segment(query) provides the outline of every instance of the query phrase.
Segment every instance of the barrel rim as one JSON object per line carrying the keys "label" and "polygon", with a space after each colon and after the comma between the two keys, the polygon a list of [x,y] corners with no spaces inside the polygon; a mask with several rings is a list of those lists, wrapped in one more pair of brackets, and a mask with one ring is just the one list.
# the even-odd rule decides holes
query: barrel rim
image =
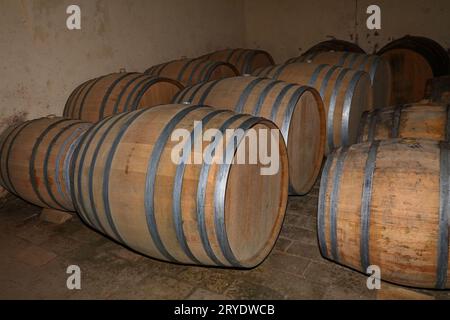
{"label": "barrel rim", "polygon": [[[326,112],[324,103],[318,90],[312,87],[308,86],[299,86],[304,88],[304,93],[308,92],[312,94],[317,104],[317,110],[319,114],[320,122],[320,144],[318,148],[317,147],[318,158],[311,173],[309,179],[304,183],[304,187],[300,190],[295,190],[297,195],[304,195],[308,194],[311,190],[313,186],[319,175],[325,153],[327,141],[326,138]],[[298,100],[290,117],[292,120],[292,115],[297,111],[298,103],[301,98],[301,95]],[[290,128],[291,120],[288,127],[286,137],[293,136],[288,132],[290,132]],[[288,146],[288,142],[289,138],[285,139],[286,146]]]}
{"label": "barrel rim", "polygon": [[[281,202],[279,202],[277,217],[269,237],[265,242],[261,249],[254,253],[252,257],[239,261],[240,268],[253,268],[261,264],[268,256],[273,249],[276,242],[279,236],[286,212],[289,192],[289,170],[287,148],[284,139],[279,139],[280,149],[280,158],[282,166],[280,166],[281,176],[281,182],[284,186],[280,195]],[[263,124],[272,129],[279,129],[277,125],[271,120],[259,117],[252,116],[250,119],[258,119],[246,131],[247,131],[255,126]],[[227,170],[227,173],[224,182],[225,190],[229,190],[227,188],[231,170],[232,163]],[[223,208],[225,211],[226,192],[223,196]],[[224,228],[226,232],[226,219],[224,219]],[[235,149],[235,153],[237,152],[239,145],[237,145]],[[216,197],[214,201],[218,201]]]}

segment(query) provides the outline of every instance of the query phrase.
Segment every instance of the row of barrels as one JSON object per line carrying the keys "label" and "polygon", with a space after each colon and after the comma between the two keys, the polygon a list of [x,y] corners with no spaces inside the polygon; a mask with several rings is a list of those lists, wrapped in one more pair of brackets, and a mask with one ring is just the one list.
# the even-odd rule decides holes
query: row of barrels
{"label": "row of barrels", "polygon": [[[397,105],[409,103],[413,103],[419,101],[424,97],[427,81],[432,78],[444,76],[450,74],[450,60],[449,55],[445,49],[439,44],[433,40],[425,37],[407,35],[389,43],[376,52],[376,55],[387,60],[390,66],[391,72],[389,105]],[[356,44],[351,42],[340,40],[330,40],[319,43],[308,50],[302,55],[301,59],[320,60],[322,54],[333,52],[346,52],[347,57],[340,62],[348,64],[357,63],[360,56],[366,52]]]}
{"label": "row of barrels", "polygon": [[[225,59],[223,62],[195,59],[172,61],[152,67],[145,74],[127,73],[117,73],[90,80],[80,86],[73,92],[66,105],[64,115],[68,117],[90,121],[98,121],[109,115],[155,105],[155,99],[167,104],[170,96],[173,103],[196,104],[204,104],[267,118],[276,123],[281,130],[288,148],[290,179],[290,193],[302,195],[309,192],[317,178],[322,164],[323,156],[337,147],[355,142],[360,117],[364,110],[372,110],[371,78],[365,71],[323,64],[319,65],[308,63],[292,63],[280,66],[271,66],[274,62],[266,52],[258,50],[227,50],[208,55],[208,59]],[[234,69],[250,71],[254,75],[236,76],[225,71]],[[205,81],[204,74],[212,76],[214,80]],[[237,66],[227,68],[229,61]],[[176,82],[181,87],[189,85],[180,91],[177,87]]]}
{"label": "row of barrels", "polygon": [[[144,254],[168,261],[208,265],[251,267],[261,262],[271,249],[278,235],[284,215],[288,193],[303,194],[310,190],[319,173],[325,149],[326,125],[325,109],[319,91],[310,86],[251,76],[232,77],[224,71],[227,63],[203,63],[200,58],[182,62],[172,62],[154,67],[145,73],[114,73],[89,80],[77,87],[69,97],[64,110],[65,118],[46,118],[30,121],[5,133],[1,139],[0,173],[7,178],[0,180],[9,190],[38,205],[63,210],[76,210],[88,225],[116,240]],[[272,176],[261,176],[258,172],[259,166],[174,165],[168,157],[174,145],[168,138],[173,130],[182,128],[195,129],[188,125],[195,121],[223,130],[235,127],[247,130],[251,128],[279,128],[283,139],[278,149],[281,166],[277,174]],[[245,50],[226,53],[227,57],[236,64],[244,60],[246,64],[232,68],[251,72],[274,62],[258,51]],[[214,76],[216,80],[204,82],[203,75]],[[22,175],[14,174],[25,167]],[[208,104],[220,109],[203,107]],[[186,84],[196,84],[181,90]],[[257,60],[249,64],[249,57]],[[168,105],[170,101],[178,104]],[[72,129],[80,134],[73,134]]]}
{"label": "row of barrels", "polygon": [[283,69],[283,73],[277,72],[279,67],[273,67],[272,79],[265,77],[244,76],[223,78],[207,82],[202,82],[179,91],[172,83],[173,80],[140,74],[117,73],[91,80],[79,86],[70,97],[64,113],[66,117],[91,121],[97,121],[112,114],[135,110],[145,106],[155,106],[155,98],[167,104],[170,96],[173,103],[196,104],[204,104],[232,110],[239,113],[246,113],[267,118],[275,122],[280,128],[287,144],[290,161],[291,190],[293,194],[306,194],[311,188],[319,173],[324,153],[328,153],[337,147],[355,142],[360,117],[363,112],[371,109],[370,77],[364,72],[345,68],[304,63],[294,63]]}
{"label": "row of barrels", "polygon": [[[65,109],[65,115],[89,121],[97,121],[108,114],[131,110],[140,104],[151,105],[156,102],[169,103],[173,90],[182,87],[188,87],[200,83],[241,75],[250,75],[267,76],[287,81],[292,80],[283,69],[278,68],[270,74],[270,70],[274,65],[274,61],[270,54],[262,50],[236,49],[224,49],[192,59],[183,59],[166,62],[147,69],[143,74],[123,75],[123,79],[114,79],[109,82],[106,76],[101,79],[94,79],[82,85],[73,93],[73,99],[69,99]],[[420,101],[425,96],[426,82],[432,78],[450,74],[450,59],[444,48],[429,38],[407,36],[390,43],[377,52],[377,55],[368,55],[355,44],[340,40],[333,40],[322,42],[305,52],[302,56],[290,59],[281,66],[293,63],[311,63],[321,65],[324,81],[325,86],[328,80],[338,73],[337,67],[365,72],[369,75],[372,89],[371,104],[377,108]],[[84,111],[84,105],[89,105],[89,101],[83,100],[83,93],[93,91],[102,85],[111,86],[111,97],[105,96],[105,101],[97,101],[100,108],[96,114],[89,106]],[[122,98],[128,94],[132,95],[130,99]],[[331,70],[327,69],[327,65],[335,67]],[[158,91],[158,87],[167,87]],[[91,99],[88,94],[87,100]]]}
{"label": "row of barrels", "polygon": [[[47,117],[24,122],[5,131],[0,138],[0,184],[16,195],[39,206],[71,211],[75,210],[86,224],[122,244],[151,257],[167,261],[189,264],[250,268],[261,263],[273,247],[280,231],[287,203],[289,176],[287,150],[283,139],[276,140],[279,161],[279,170],[271,175],[259,174],[265,166],[262,162],[241,164],[234,158],[229,162],[221,160],[227,155],[237,156],[248,151],[246,140],[251,130],[255,130],[257,139],[264,136],[258,131],[278,130],[274,123],[266,119],[201,105],[168,104],[131,111],[108,117],[94,124],[60,117]],[[195,141],[184,143],[183,159],[193,158],[198,150],[193,146],[201,144],[205,154],[212,155],[211,162],[172,162],[172,152],[179,141],[170,138],[175,130],[187,130]],[[194,123],[201,123],[204,130],[218,129],[221,134],[215,134],[213,144],[194,135]],[[242,130],[244,134],[228,141],[224,132],[230,129]]]}
{"label": "row of barrels", "polygon": [[[318,206],[318,240],[321,253],[326,258],[364,273],[370,273],[369,267],[375,265],[380,267],[382,279],[407,286],[442,289],[450,288],[449,254],[450,200],[450,144],[450,106],[445,96],[449,81],[450,64],[448,55],[443,48],[433,41],[425,38],[408,36],[393,42],[380,50],[377,55],[389,62],[391,74],[388,108],[374,108],[363,113],[357,133],[357,144],[341,147],[329,155],[322,172]],[[290,61],[322,62],[332,59],[339,65],[356,67],[370,73],[372,82],[375,76],[374,69],[367,66],[370,59],[357,46],[341,41],[330,41],[318,45],[303,56]],[[376,86],[386,84],[373,82],[373,99],[387,98],[378,94]],[[426,94],[427,81],[429,94]]]}
{"label": "row of barrels", "polygon": [[[436,140],[445,140],[448,116],[447,107],[423,104],[388,110],[389,86],[378,85],[389,83],[390,68],[383,58],[366,55],[334,52],[311,54],[277,66],[264,50],[224,50],[198,59],[186,59],[155,66],[143,73],[115,73],[89,80],[73,90],[64,109],[65,118],[46,118],[30,121],[7,130],[0,139],[0,183],[10,191],[38,205],[63,210],[76,210],[87,224],[117,241],[149,256],[172,262],[220,266],[251,267],[260,263],[273,247],[282,224],[288,194],[305,194],[310,190],[320,172],[324,155],[329,155],[322,176],[318,217],[320,246],[324,256],[365,272],[366,263],[357,264],[346,255],[353,255],[354,242],[347,233],[355,233],[356,222],[340,218],[349,204],[359,206],[353,198],[360,184],[353,178],[359,167],[348,162],[350,151],[369,153],[361,180],[363,188],[360,206],[361,244],[375,243],[380,251],[360,249],[359,256],[369,257],[387,271],[382,278],[407,285],[430,287],[432,278],[439,289],[447,286],[442,278],[448,267],[441,263],[446,252],[443,243],[444,233],[428,232],[425,227],[436,228],[431,204],[421,215],[414,218],[422,223],[412,224],[395,205],[414,195],[406,193],[389,198],[391,202],[380,210],[389,210],[390,216],[381,215],[375,224],[383,233],[371,230],[371,197],[375,195],[373,178],[378,176],[382,187],[401,182],[412,175],[412,184],[426,164],[433,160],[431,153],[421,152],[423,148],[433,148],[433,143],[420,140],[401,140],[379,143],[385,137],[428,138],[427,133]],[[279,129],[283,139],[279,146],[280,169],[276,175],[263,176],[258,173],[262,165],[176,165],[169,158],[174,145],[168,138],[176,128],[194,132],[194,120],[212,128]],[[384,157],[401,157],[398,145],[417,150],[413,158],[397,158],[404,175],[396,179],[388,174],[370,159],[379,157],[383,145],[393,145]],[[396,222],[400,216],[407,235],[418,229],[425,235],[412,245],[407,236],[385,244],[377,237],[389,238],[390,229],[382,224]],[[417,256],[408,255],[410,260],[388,263],[389,253],[407,245]],[[439,238],[440,249],[425,255],[419,248],[428,248]],[[445,180],[438,196],[445,197]],[[412,162],[419,157],[425,157],[424,163]],[[358,141],[370,146],[352,145]],[[438,263],[431,259],[436,255],[440,257]],[[434,143],[442,149],[446,144]],[[449,163],[442,160],[442,168]]]}
{"label": "row of barrels", "polygon": [[[391,72],[389,105],[397,107],[379,108],[363,113],[357,135],[358,144],[339,148],[329,155],[322,172],[318,208],[318,240],[322,256],[366,274],[370,265],[380,266],[382,279],[409,286],[442,289],[449,288],[449,231],[450,222],[449,193],[450,165],[449,160],[450,108],[447,97],[450,68],[448,55],[441,46],[429,39],[408,36],[392,42],[377,53],[389,62]],[[333,40],[319,44],[300,57],[288,62],[323,62],[334,58],[337,66],[356,66],[369,72],[372,82],[375,76],[367,66],[369,59],[356,44]],[[386,83],[373,82],[373,100],[383,98],[374,86]],[[429,95],[425,95],[426,81],[429,82]],[[430,100],[422,101],[424,95]]]}
{"label": "row of barrels", "polygon": [[261,67],[273,64],[273,59],[267,52],[260,50],[238,49],[228,49],[211,53],[198,58],[174,60],[148,68],[144,73],[132,72],[124,72],[109,74],[86,81],[77,87],[71,94],[64,108],[63,116],[86,121],[95,122],[113,114],[136,110],[144,106],[152,106],[170,103],[174,95],[182,89],[189,86],[214,80],[248,74]]}
{"label": "row of barrels", "polygon": [[[114,240],[150,257],[177,263],[243,268],[251,268],[262,262],[272,249],[280,232],[286,209],[289,190],[289,173],[288,152],[283,138],[276,140],[279,145],[274,149],[277,153],[278,171],[270,175],[260,174],[266,165],[260,162],[241,164],[235,157],[228,162],[222,159],[230,154],[237,157],[244,152],[249,159],[247,141],[252,130],[256,130],[257,141],[266,135],[258,133],[269,130],[281,132],[273,122],[262,117],[236,112],[231,108],[214,108],[201,104],[171,104],[177,94],[186,87],[210,80],[234,77],[273,62],[272,58],[263,51],[238,49],[221,51],[204,58],[178,60],[156,66],[143,73],[133,72],[112,73],[89,80],[78,86],[68,97],[62,117],[53,116],[27,121],[7,129],[0,137],[0,184],[12,193],[39,206],[66,211],[76,211],[86,224]],[[320,98],[307,87],[296,86],[273,111],[276,118],[285,123],[284,130],[292,134],[292,140],[304,138],[298,125],[290,127],[291,121],[308,121],[301,109],[302,104],[317,106],[313,111],[319,136],[323,137],[323,111]],[[211,142],[201,140],[185,142],[181,162],[174,163],[171,157],[177,142],[170,139],[175,130],[188,130],[191,139],[199,139],[194,134],[198,127],[199,122],[203,130],[216,129],[220,134]],[[300,179],[294,183],[294,187],[307,192],[320,170],[320,165],[314,169],[314,177]],[[193,163],[186,161],[197,156],[195,146],[200,144],[205,155],[214,157],[210,162]],[[243,130],[244,135],[228,141],[225,132],[230,129]],[[323,156],[323,143],[315,154],[319,163]],[[270,111],[265,104],[264,114]]]}
{"label": "row of barrels", "polygon": [[[169,103],[168,99],[176,103],[209,105],[219,108],[232,110],[238,113],[245,113],[269,119],[277,124],[280,128],[288,146],[288,151],[290,159],[291,183],[291,191],[295,194],[305,194],[311,189],[319,173],[323,158],[325,143],[325,113],[323,103],[317,91],[312,87],[290,84],[284,82],[248,76],[225,78],[208,82],[203,82],[180,91],[177,86],[171,85],[173,80],[133,73],[115,73],[89,81],[79,86],[69,98],[64,114],[68,118],[74,118],[92,122],[100,120],[112,114],[137,110],[146,107]],[[94,82],[93,86],[88,84]]]}
{"label": "row of barrels", "polygon": [[[66,210],[76,209],[86,223],[117,241],[149,256],[173,262],[218,266],[251,267],[261,262],[273,246],[282,224],[288,192],[287,151],[281,139],[280,146],[281,171],[275,176],[263,176],[255,173],[260,167],[233,165],[228,168],[218,164],[185,165],[171,163],[170,156],[174,143],[168,139],[172,130],[186,128],[193,133],[192,120],[201,121],[206,128],[276,128],[272,121],[204,106],[179,104],[147,108],[109,117],[95,124],[56,117],[43,118],[26,122],[5,131],[0,139],[0,182],[9,190],[35,204]],[[329,155],[322,174],[318,214],[318,237],[323,256],[366,273],[368,265],[381,266],[383,279],[410,286],[447,288],[448,267],[449,160],[450,148],[446,141],[449,130],[449,106],[415,104],[366,112],[358,140],[362,143],[339,149]]]}
{"label": "row of barrels", "polygon": [[[449,235],[450,219],[449,182],[450,176],[449,147],[450,108],[445,99],[435,99],[443,90],[429,90],[434,99],[424,100],[426,84],[431,78],[450,74],[449,58],[445,50],[432,40],[408,36],[391,43],[379,51],[378,55],[389,62],[391,70],[391,90],[389,104],[396,107],[379,108],[363,113],[357,135],[357,144],[341,147],[329,155],[322,172],[318,208],[318,238],[320,250],[324,257],[364,273],[369,272],[369,266],[375,265],[380,267],[382,279],[407,286],[442,289],[450,288],[449,277]],[[365,54],[353,44],[331,41],[323,44],[326,49],[318,47],[296,60],[303,61],[320,61],[333,57],[339,60],[338,65],[358,65],[362,68],[361,57]],[[334,49],[347,52],[325,52]]]}
{"label": "row of barrels", "polygon": [[[278,237],[284,217],[289,189],[289,173],[288,154],[284,139],[279,139],[277,149],[280,169],[273,175],[262,175],[263,163],[241,164],[234,158],[230,163],[221,161],[224,156],[219,150],[238,156],[241,151],[248,152],[245,142],[250,130],[255,129],[259,140],[262,136],[258,131],[279,129],[271,120],[228,110],[209,107],[204,104],[170,104],[176,94],[189,85],[236,76],[265,64],[264,59],[272,59],[263,52],[247,50],[222,51],[236,67],[227,62],[198,59],[185,59],[156,66],[143,73],[131,72],[112,73],[89,80],[81,84],[70,94],[64,109],[64,117],[47,117],[24,122],[5,131],[0,138],[0,183],[11,192],[36,205],[67,211],[76,211],[87,225],[120,243],[150,257],[177,263],[244,268],[254,267],[267,257]],[[215,136],[214,142],[193,141],[183,149],[183,160],[195,157],[194,145],[201,144],[205,153],[212,153],[214,158],[211,162],[193,163],[186,162],[174,163],[170,157],[177,142],[170,140],[174,130],[189,130],[193,139],[197,121],[201,124],[203,130],[218,129],[223,135]],[[277,118],[285,122],[287,132],[292,119],[306,121],[299,110],[301,97],[297,89],[297,95],[288,94],[280,105]],[[226,140],[225,132],[231,129],[244,130],[245,134],[235,143]],[[318,127],[321,131],[323,114],[317,113]],[[297,125],[293,128],[295,135],[301,138]],[[323,158],[323,145],[316,156]],[[314,184],[315,177],[305,182],[305,184]],[[309,89],[305,87],[305,99]],[[317,176],[319,165],[314,171]]]}

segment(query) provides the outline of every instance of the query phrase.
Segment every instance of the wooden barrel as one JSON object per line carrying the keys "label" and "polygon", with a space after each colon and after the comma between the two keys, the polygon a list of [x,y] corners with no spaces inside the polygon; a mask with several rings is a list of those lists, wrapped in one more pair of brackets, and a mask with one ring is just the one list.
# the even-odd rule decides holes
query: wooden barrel
{"label": "wooden barrel", "polygon": [[236,67],[240,74],[240,75],[251,74],[255,70],[267,66],[274,65],[274,61],[271,55],[267,52],[262,50],[244,49],[239,48],[237,49],[229,49],[221,50],[207,54],[201,57],[209,60],[220,61],[229,63]]}
{"label": "wooden barrel", "polygon": [[323,256],[344,265],[366,273],[369,266],[374,265],[379,267],[382,279],[403,285],[426,288],[449,288],[448,276],[449,244],[448,236],[449,220],[449,178],[450,150],[447,143],[428,140],[404,139],[392,139],[359,144],[337,150],[328,159],[323,170],[319,196],[318,219],[318,235],[320,248]]}
{"label": "wooden barrel", "polygon": [[425,102],[401,106],[393,108],[378,109],[371,112],[365,112],[362,117],[358,137],[358,142],[364,142],[378,140],[385,140],[393,138],[408,138],[429,139],[437,141],[449,141],[450,106]]}
{"label": "wooden barrel", "polygon": [[[74,155],[72,174],[72,194],[81,217],[90,226],[134,250],[155,258],[172,262],[191,264],[236,267],[252,267],[258,264],[268,255],[278,236],[284,216],[288,193],[287,154],[283,139],[278,139],[279,170],[274,175],[262,175],[260,171],[263,166],[259,161],[255,164],[236,164],[233,152],[239,152],[251,130],[258,136],[261,130],[274,129],[278,131],[273,123],[264,119],[203,106],[164,105],[114,116],[97,123],[84,137]],[[243,134],[225,142],[218,133],[224,134],[229,129],[240,129]],[[180,142],[175,132],[191,138],[192,144],[185,140]],[[215,131],[213,142],[207,142],[206,131]],[[211,161],[194,161],[196,156],[210,156]],[[232,162],[220,162],[224,154],[233,156]],[[192,143],[204,149],[199,153],[193,153]],[[173,154],[182,156],[183,161],[173,162]],[[206,136],[194,134],[199,128]]]}
{"label": "wooden barrel", "polygon": [[305,56],[316,53],[322,52],[337,51],[341,51],[359,53],[365,53],[365,51],[356,44],[351,42],[335,39],[324,41],[315,45],[303,53],[302,55]]}
{"label": "wooden barrel", "polygon": [[7,129],[0,138],[0,184],[10,192],[38,206],[65,211],[73,211],[74,207],[70,196],[69,175],[70,162],[74,150],[80,138],[92,124],[84,122],[56,117],[49,117],[24,122]]}
{"label": "wooden barrel", "polygon": [[323,161],[325,140],[325,113],[323,103],[317,91],[311,87],[289,84],[284,82],[246,76],[223,79],[187,88],[174,98],[174,103],[188,103],[212,105],[219,108],[229,109],[239,113],[245,113],[267,118],[275,122],[280,128],[287,145],[289,161],[290,183],[290,193],[295,194],[305,194],[310,191],[317,178]]}
{"label": "wooden barrel", "polygon": [[175,94],[179,92],[183,87],[179,82],[171,79],[152,76],[140,73],[113,73],[86,81],[75,89],[69,97],[66,103],[64,111],[64,116],[69,118],[82,120],[92,122],[96,122],[110,115],[152,106],[169,103]]}
{"label": "wooden barrel", "polygon": [[145,73],[153,76],[164,77],[176,80],[185,86],[190,86],[195,84],[239,75],[238,70],[232,65],[225,62],[202,59],[201,57],[196,59],[187,59],[175,60],[154,66],[145,71]]}
{"label": "wooden barrel", "polygon": [[434,77],[445,75],[450,73],[450,59],[445,49],[433,40],[422,37],[407,36],[390,43],[381,49],[377,54],[389,60],[392,72],[391,85],[391,98],[390,105],[396,105],[420,101],[424,97],[426,84],[427,80]]}
{"label": "wooden barrel", "polygon": [[297,62],[311,62],[315,64],[326,64],[339,66],[367,72],[370,75],[372,87],[373,104],[374,108],[381,108],[389,106],[390,98],[390,94],[391,72],[389,62],[388,60],[376,55],[370,55],[358,53],[344,52],[316,52],[288,60],[288,63]]}
{"label": "wooden barrel", "polygon": [[368,74],[364,72],[341,67],[322,64],[318,65],[310,63],[292,63],[288,64],[264,68],[256,71],[254,75],[260,77],[267,77],[288,82],[315,87],[319,92],[324,102],[326,113],[327,132],[326,155],[336,147],[345,146],[355,143],[357,138],[357,133],[362,113],[366,110],[370,110],[372,104],[371,95],[370,78]]}

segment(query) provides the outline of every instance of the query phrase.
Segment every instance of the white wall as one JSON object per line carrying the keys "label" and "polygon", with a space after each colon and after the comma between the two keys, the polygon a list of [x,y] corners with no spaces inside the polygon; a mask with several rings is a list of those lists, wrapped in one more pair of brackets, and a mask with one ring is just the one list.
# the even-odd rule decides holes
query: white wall
{"label": "white wall", "polygon": [[[194,56],[226,46],[244,46],[244,36],[243,3],[239,0],[130,0],[78,0],[74,1],[48,0],[0,0],[0,11],[2,15],[0,22],[0,60],[1,66],[0,89],[0,132],[8,124],[22,118],[29,119],[50,114],[61,115],[64,104],[71,91],[80,83],[90,78],[125,68],[130,71],[143,71],[151,65],[183,56]],[[81,7],[82,27],[81,31],[69,31],[66,27],[66,9],[69,4],[77,4]]]}
{"label": "white wall", "polygon": [[[243,2],[239,0],[77,0],[0,0],[0,133],[6,127],[18,121],[44,116],[50,114],[62,115],[63,107],[71,91],[79,84],[91,78],[125,68],[129,71],[143,71],[152,65],[183,56],[195,56],[227,46],[232,47],[244,46],[244,25]],[[81,31],[69,31],[66,26],[66,9],[71,3],[81,6]],[[5,192],[0,190],[0,198]]]}
{"label": "white wall", "polygon": [[[319,42],[333,37],[358,43],[367,52],[372,53],[394,39],[400,38],[407,34],[424,36],[434,39],[446,48],[450,48],[450,0],[444,0],[328,0],[317,0],[313,1],[303,0],[245,0],[245,11],[246,31],[245,35],[247,46],[264,48],[270,52],[278,62],[283,62],[287,59],[300,54]],[[381,11],[382,29],[377,31],[368,30],[366,26],[367,12],[367,7],[373,4],[380,5]]]}

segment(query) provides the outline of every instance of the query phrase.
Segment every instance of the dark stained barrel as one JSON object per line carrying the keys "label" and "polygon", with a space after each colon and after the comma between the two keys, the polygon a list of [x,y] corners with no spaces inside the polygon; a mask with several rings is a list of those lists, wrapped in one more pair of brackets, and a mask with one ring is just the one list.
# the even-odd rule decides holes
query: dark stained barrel
{"label": "dark stained barrel", "polygon": [[196,59],[187,59],[175,60],[154,66],[145,71],[146,74],[173,79],[185,86],[190,86],[195,84],[239,75],[238,70],[232,65],[225,62],[202,59],[201,57]]}
{"label": "dark stained barrel", "polygon": [[65,211],[75,211],[70,194],[69,171],[71,158],[79,140],[91,125],[85,122],[57,117],[48,117],[25,122],[7,129],[0,138],[0,184],[10,192],[38,206]]}
{"label": "dark stained barrel", "polygon": [[448,54],[444,48],[436,42],[430,39],[424,37],[410,36],[405,37],[395,40],[388,44],[377,52],[377,54],[389,60],[391,67],[392,75],[391,90],[392,91],[390,105],[396,105],[408,103],[413,103],[419,101],[424,97],[427,80],[432,78],[450,74],[450,59]]}
{"label": "dark stained barrel", "polygon": [[[242,268],[253,267],[263,261],[273,247],[279,233],[284,216],[288,193],[288,168],[286,148],[282,138],[278,139],[276,151],[279,156],[279,170],[270,175],[262,175],[260,169],[265,166],[261,162],[240,164],[235,161],[221,161],[222,156],[240,154],[241,147],[245,148],[252,129],[257,138],[261,130],[273,129],[278,132],[276,126],[269,120],[203,106],[163,105],[109,117],[94,125],[84,136],[75,153],[71,176],[73,198],[80,215],[88,225],[136,251],[158,259],[178,263]],[[216,130],[213,143],[202,135],[195,134],[201,124],[204,134],[210,129]],[[241,129],[242,135],[233,135],[236,139],[227,140],[223,138],[227,129]],[[195,162],[195,149],[192,145],[201,147],[201,161]],[[177,133],[186,133],[192,140],[179,141]],[[182,157],[182,161],[174,161],[174,154]]]}
{"label": "dark stained barrel", "polygon": [[67,101],[64,110],[64,116],[69,118],[92,122],[96,122],[106,117],[111,115],[157,105],[169,103],[175,94],[179,92],[183,87],[180,83],[174,80],[166,78],[152,76],[141,73],[113,73],[89,80],[81,84],[72,92]]}

